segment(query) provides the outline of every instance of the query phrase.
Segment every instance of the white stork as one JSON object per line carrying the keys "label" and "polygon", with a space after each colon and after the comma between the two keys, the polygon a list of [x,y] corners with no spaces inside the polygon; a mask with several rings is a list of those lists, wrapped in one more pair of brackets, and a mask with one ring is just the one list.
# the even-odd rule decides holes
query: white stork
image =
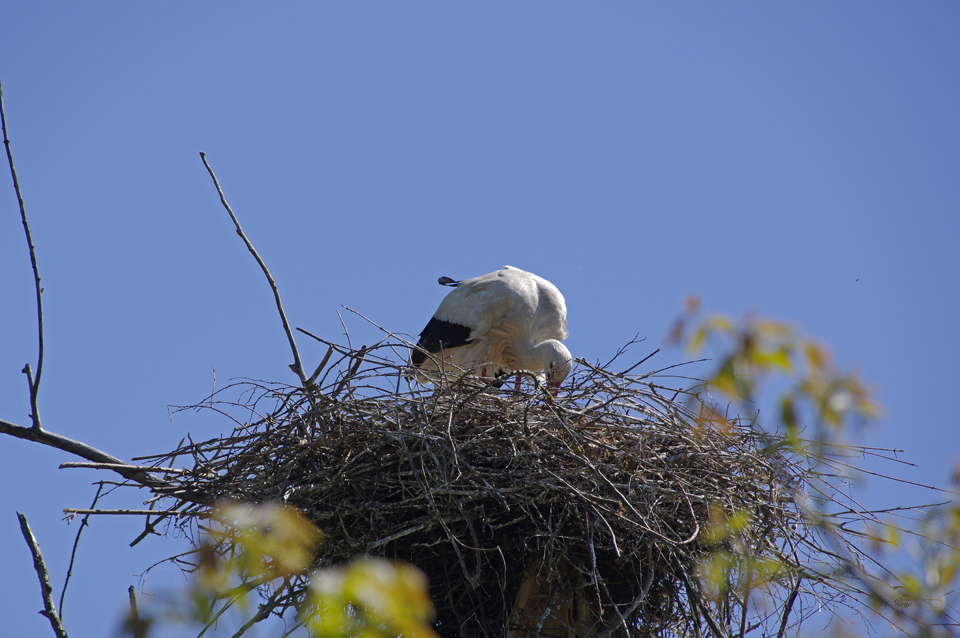
{"label": "white stork", "polygon": [[[458,281],[443,276],[438,280],[440,284],[455,287],[444,299],[420,335],[417,347],[411,351],[410,364],[422,372],[436,372],[442,363],[444,373],[467,372],[498,380],[510,372],[522,370],[544,374],[549,387],[557,388],[570,372],[572,365],[571,353],[560,341],[567,337],[565,300],[555,285],[536,275],[508,265],[501,270],[470,279]],[[519,389],[519,374],[516,383]]]}

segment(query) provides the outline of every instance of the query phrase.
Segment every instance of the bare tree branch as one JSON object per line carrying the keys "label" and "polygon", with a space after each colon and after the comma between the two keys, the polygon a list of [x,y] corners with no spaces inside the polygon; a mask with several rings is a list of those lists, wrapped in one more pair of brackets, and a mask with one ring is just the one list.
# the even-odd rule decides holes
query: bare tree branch
{"label": "bare tree branch", "polygon": [[[107,463],[121,466],[126,465],[119,459],[83,443],[46,430],[38,431],[34,428],[22,427],[0,419],[0,434],[7,434],[15,437],[40,443],[54,447],[89,460],[95,463]],[[123,470],[116,470],[122,474]],[[130,475],[134,472],[126,472]]]}
{"label": "bare tree branch", "polygon": [[95,463],[114,465],[113,470],[125,478],[150,489],[175,490],[178,498],[199,503],[207,503],[212,500],[208,496],[187,490],[181,490],[178,484],[159,479],[142,470],[131,469],[119,459],[86,444],[52,432],[33,427],[29,428],[16,425],[0,419],[0,434],[7,434],[18,438],[44,444],[84,458]]}
{"label": "bare tree branch", "polygon": [[216,187],[222,204],[227,211],[235,225],[237,234],[242,238],[248,249],[260,266],[270,285],[274,295],[277,308],[294,357],[294,364],[290,366],[294,373],[300,378],[302,386],[306,389],[308,380],[303,368],[297,346],[282,305],[278,287],[269,270],[244,232],[238,220],[227,201],[217,178],[205,157],[205,153],[200,152],[201,158]]}
{"label": "bare tree branch", "polygon": [[2,96],[2,84],[0,84],[0,125],[2,129],[5,148],[22,219],[34,274],[38,320],[39,347],[36,376],[32,377],[29,363],[24,367],[23,372],[27,375],[30,388],[31,418],[35,429],[41,429],[41,424],[37,402],[37,398],[42,371],[44,355],[43,313],[41,295],[42,291],[35,250],[33,243],[22,196],[12,154],[10,141],[8,135]]}
{"label": "bare tree branch", "polygon": [[35,569],[40,580],[41,592],[44,602],[44,611],[38,612],[49,619],[57,638],[67,638],[67,634],[64,629],[53,602],[53,594],[48,571],[45,565],[39,545],[29,526],[25,515],[17,511],[22,533],[32,553]]}

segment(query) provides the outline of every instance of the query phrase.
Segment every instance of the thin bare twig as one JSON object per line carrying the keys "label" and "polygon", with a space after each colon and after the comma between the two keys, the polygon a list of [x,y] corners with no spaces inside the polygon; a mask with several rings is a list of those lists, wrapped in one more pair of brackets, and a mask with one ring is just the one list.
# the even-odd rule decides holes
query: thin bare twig
{"label": "thin bare twig", "polygon": [[739,638],[744,638],[749,606],[749,600],[752,587],[751,581],[753,576],[752,572],[753,570],[752,555],[747,559],[747,568],[745,576],[743,580],[744,584],[742,589],[741,600],[741,615],[738,634]]}
{"label": "thin bare twig", "polygon": [[33,556],[34,564],[40,583],[42,596],[44,603],[44,610],[38,613],[48,618],[55,633],[58,638],[67,638],[67,634],[58,615],[54,605],[52,589],[48,572],[38,543],[29,526],[26,516],[21,513],[17,512],[21,530],[24,538],[28,545]]}
{"label": "thin bare twig", "polygon": [[798,596],[802,580],[802,578],[798,576],[797,580],[789,595],[783,610],[782,620],[777,634],[777,638],[783,638],[789,620],[791,616],[791,612],[794,604]]}
{"label": "thin bare twig", "polygon": [[[62,621],[63,615],[63,609],[66,591],[72,575],[72,571],[79,543],[80,537],[84,529],[88,524],[89,515],[86,515],[81,521],[73,546],[64,584],[61,593],[59,604],[59,614]],[[91,509],[95,508],[98,501],[102,493],[104,485],[101,483],[90,507]]]}
{"label": "thin bare twig", "polygon": [[341,314],[340,315],[339,310],[337,310],[338,317],[343,328],[344,332],[344,335],[347,339],[349,349],[353,349],[352,342],[349,331],[346,326]]}
{"label": "thin bare twig", "polygon": [[38,323],[38,339],[39,343],[36,376],[32,377],[29,363],[25,365],[23,372],[27,375],[30,388],[31,419],[35,429],[41,429],[41,423],[38,407],[38,395],[44,359],[44,341],[41,279],[39,275],[35,248],[33,243],[18,179],[16,172],[8,134],[3,103],[2,85],[0,85],[0,127],[2,127],[3,137],[8,162],[18,202],[34,275]]}
{"label": "thin bare twig", "polygon": [[170,511],[144,510],[138,509],[91,509],[63,508],[64,514],[69,516],[82,515],[124,515],[145,516],[163,514],[169,516],[175,516],[179,517],[190,516],[203,516],[203,512],[184,511],[186,510]]}
{"label": "thin bare twig", "polygon": [[236,216],[227,201],[217,178],[214,172],[207,161],[204,153],[200,152],[201,158],[217,189],[221,202],[234,223],[237,233],[242,239],[250,252],[254,257],[261,268],[273,292],[276,304],[295,362],[290,366],[292,371],[299,377],[302,387],[308,388],[308,378],[303,368],[293,333],[289,325],[281,300],[278,287],[267,266],[245,234]]}

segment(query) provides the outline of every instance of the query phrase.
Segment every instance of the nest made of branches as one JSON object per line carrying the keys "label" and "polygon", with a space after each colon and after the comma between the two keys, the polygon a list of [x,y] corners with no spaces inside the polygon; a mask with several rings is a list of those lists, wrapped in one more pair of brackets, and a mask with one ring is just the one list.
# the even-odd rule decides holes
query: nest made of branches
{"label": "nest made of branches", "polygon": [[[510,380],[501,389],[467,376],[424,388],[406,378],[404,344],[388,342],[360,351],[331,344],[332,361],[311,389],[245,381],[243,400],[233,403],[250,411],[231,434],[153,457],[157,464],[187,463],[176,479],[181,489],[209,501],[282,502],[297,508],[321,529],[325,538],[317,556],[317,565],[334,565],[364,554],[408,561],[426,574],[437,613],[437,631],[444,636],[530,635],[542,629],[549,608],[522,628],[517,626],[518,595],[524,582],[544,583],[555,609],[564,596],[576,598],[587,614],[590,635],[698,635],[710,625],[735,623],[737,592],[724,601],[704,586],[697,568],[726,541],[714,533],[718,514],[746,513],[752,524],[737,534],[755,556],[771,558],[788,567],[770,580],[767,624],[789,617],[807,557],[823,549],[793,498],[799,483],[811,477],[773,438],[737,420],[715,428],[701,420],[684,392],[668,388],[658,375],[621,374],[580,361],[559,396],[553,397],[529,374],[518,392]],[[284,582],[285,596],[273,596],[270,612],[280,615],[303,598],[306,582]],[[179,510],[202,507],[171,496]],[[228,411],[214,400],[196,407]]]}

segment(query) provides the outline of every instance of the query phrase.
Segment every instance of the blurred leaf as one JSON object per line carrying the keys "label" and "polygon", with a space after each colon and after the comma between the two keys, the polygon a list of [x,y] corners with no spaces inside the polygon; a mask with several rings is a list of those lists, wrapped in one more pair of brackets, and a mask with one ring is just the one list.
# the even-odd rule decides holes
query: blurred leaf
{"label": "blurred leaf", "polygon": [[700,349],[707,335],[707,330],[701,326],[693,334],[689,340],[687,346],[687,351],[691,353],[697,353]]}
{"label": "blurred leaf", "polygon": [[783,372],[790,372],[793,368],[789,349],[785,346],[772,350],[758,350],[753,354],[751,362],[755,365],[764,370],[771,369],[776,369]]}
{"label": "blurred leaf", "polygon": [[218,540],[227,540],[233,545],[243,549],[236,559],[241,570],[253,578],[266,577],[272,579],[302,574],[313,562],[314,552],[322,539],[322,534],[313,524],[296,510],[281,504],[269,504],[253,505],[236,503],[220,504],[214,509],[213,518],[222,523],[226,529],[210,532]]}
{"label": "blurred leaf", "polygon": [[806,362],[812,374],[820,376],[828,376],[833,374],[833,368],[832,359],[829,353],[824,347],[812,340],[808,340],[803,343],[803,351],[806,357]]}
{"label": "blurred leaf", "polygon": [[735,361],[732,356],[723,362],[715,376],[708,381],[711,386],[733,397],[742,398],[740,390],[737,381],[735,367]]}
{"label": "blurred leaf", "polygon": [[704,534],[704,539],[711,544],[717,544],[748,529],[753,521],[753,516],[749,511],[743,510],[730,513],[721,505],[714,503],[709,507],[709,519]]}
{"label": "blurred leaf", "polygon": [[773,338],[784,339],[786,338],[793,339],[795,331],[792,325],[784,322],[767,319],[754,322],[753,327],[754,331],[764,340]]}
{"label": "blurred leaf", "polygon": [[783,397],[781,401],[781,419],[782,421],[789,431],[795,430],[797,422],[796,414],[796,410],[793,397],[788,394]]}
{"label": "blurred leaf", "polygon": [[735,331],[735,322],[730,316],[719,314],[713,314],[704,321],[704,324],[710,332],[717,332],[729,334],[733,334]]}
{"label": "blurred leaf", "polygon": [[700,402],[698,414],[696,420],[699,427],[705,430],[711,430],[729,434],[733,429],[733,424],[723,415],[718,412],[706,403]]}
{"label": "blurred leaf", "polygon": [[368,636],[372,638],[386,638],[399,636],[403,638],[435,638],[436,634],[427,623],[432,620],[434,612],[427,590],[426,580],[420,571],[406,564],[370,558],[361,558],[345,566],[321,569],[314,576],[311,588],[311,607],[314,611],[306,619],[315,634],[323,638],[340,638],[344,636]]}

